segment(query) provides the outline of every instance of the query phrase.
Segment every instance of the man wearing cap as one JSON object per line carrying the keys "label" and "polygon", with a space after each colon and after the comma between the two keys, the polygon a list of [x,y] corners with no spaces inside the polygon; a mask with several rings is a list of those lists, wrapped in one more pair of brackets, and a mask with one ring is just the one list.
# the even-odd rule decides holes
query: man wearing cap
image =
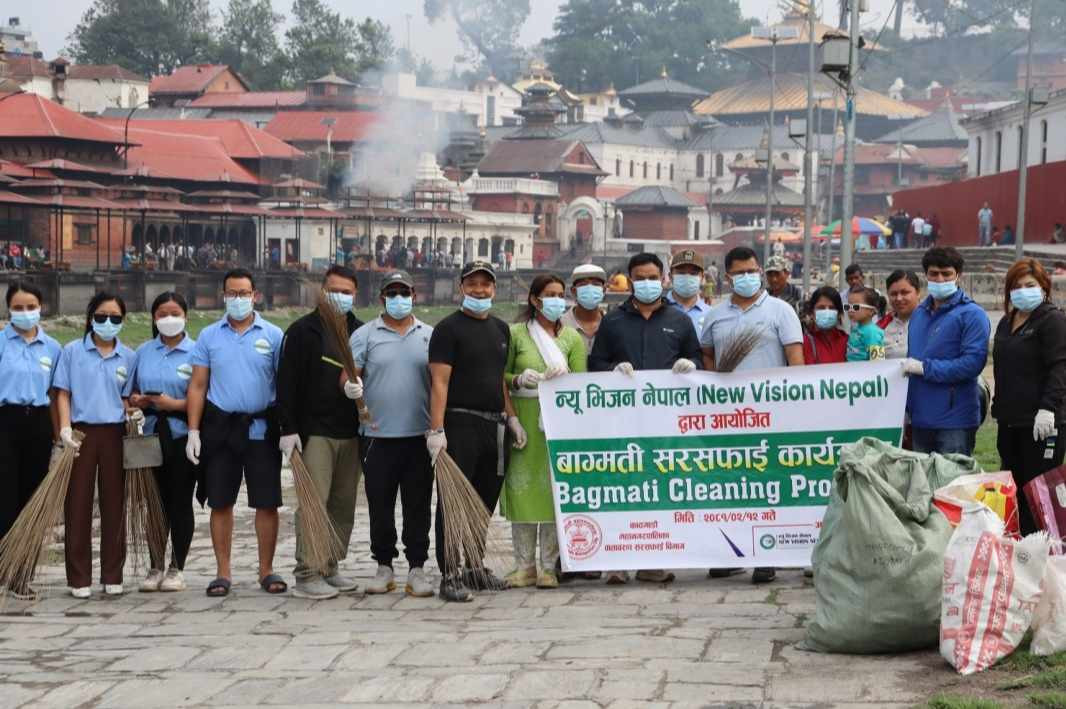
{"label": "man wearing cap", "polygon": [[[495,293],[496,279],[492,264],[479,260],[464,265],[460,273],[459,294],[462,298],[461,309],[441,321],[432,331],[428,355],[431,383],[429,428],[426,432],[426,445],[432,465],[445,449],[471,483],[490,513],[494,511],[499,498],[506,468],[506,431],[510,432],[515,447],[521,449],[526,445],[526,434],[515,414],[504,379],[510,339],[509,325],[489,314]],[[444,519],[438,493],[435,542],[438,566],[442,574],[440,597],[447,601],[467,602],[473,599],[468,586],[478,590],[503,590],[507,586],[489,570],[460,573],[460,569],[448,566],[445,551]],[[467,564],[483,560],[466,559]]]}
{"label": "man wearing cap", "polygon": [[702,255],[692,250],[683,250],[673,256],[670,273],[672,288],[666,296],[667,301],[690,318],[699,336],[702,330],[706,315],[712,308],[701,298],[704,270]]}
{"label": "man wearing cap", "polygon": [[[306,565],[307,547],[299,518],[303,511],[296,512],[296,557],[294,597],[325,599],[356,590],[356,582],[340,575],[337,564],[346,557],[354,522],[357,489],[360,476],[357,409],[354,399],[363,397],[361,381],[342,383],[343,359],[334,342],[325,332],[321,317],[316,309],[295,321],[287,330],[283,342],[277,385],[281,451],[289,458],[294,449],[300,451],[341,543],[326,570],[312,569]],[[356,274],[345,266],[334,265],[329,268],[322,285],[332,306],[345,316],[349,335],[364,324],[351,312],[357,289]]]}
{"label": "man wearing cap", "polygon": [[784,256],[772,256],[767,262],[764,272],[766,277],[767,291],[770,295],[786,302],[797,310],[802,306],[803,295],[799,288],[788,281],[791,271],[791,264]]}
{"label": "man wearing cap", "polygon": [[575,299],[575,305],[561,317],[562,325],[574,328],[582,336],[586,353],[591,352],[595,338],[603,318],[603,313],[600,306],[604,299],[607,276],[603,269],[593,264],[581,264],[574,269],[571,276],[571,292]]}
{"label": "man wearing cap", "polygon": [[405,590],[408,595],[419,597],[433,596],[434,591],[423,569],[428,556],[433,473],[424,440],[425,431],[429,429],[429,400],[430,378],[428,366],[429,344],[433,328],[417,319],[412,313],[415,294],[414,282],[407,272],[398,270],[385,274],[379,296],[385,312],[356,331],[349,340],[358,375],[364,380],[365,398],[371,419],[361,427],[364,438],[363,466],[370,525],[371,555],[378,565],[376,576],[365,588],[369,594],[388,593],[395,588],[393,561],[398,555],[396,547],[395,507],[398,490],[402,503],[404,552],[409,568]]}

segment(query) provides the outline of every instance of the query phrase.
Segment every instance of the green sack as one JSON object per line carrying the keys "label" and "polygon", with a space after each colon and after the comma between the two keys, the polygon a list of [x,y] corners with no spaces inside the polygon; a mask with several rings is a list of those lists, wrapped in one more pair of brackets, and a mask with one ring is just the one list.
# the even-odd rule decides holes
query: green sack
{"label": "green sack", "polygon": [[816,601],[815,617],[808,625],[803,648],[817,651],[861,654],[895,652],[937,646],[944,556],[953,529],[943,515],[932,507],[933,492],[963,474],[981,472],[975,460],[959,455],[920,454],[896,448],[869,436],[842,450],[820,536],[812,555]]}

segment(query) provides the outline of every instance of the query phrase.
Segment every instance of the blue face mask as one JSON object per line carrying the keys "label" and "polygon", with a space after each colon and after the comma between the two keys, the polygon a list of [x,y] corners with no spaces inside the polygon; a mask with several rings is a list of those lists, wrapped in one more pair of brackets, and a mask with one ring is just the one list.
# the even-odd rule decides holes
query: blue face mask
{"label": "blue face mask", "polygon": [[929,281],[927,285],[929,293],[935,300],[944,300],[954,295],[958,289],[957,281],[953,280],[954,281],[938,282]]}
{"label": "blue face mask", "polygon": [[689,298],[697,294],[700,288],[700,276],[691,274],[675,274],[672,280],[674,293],[683,298]]}
{"label": "blue face mask", "polygon": [[385,298],[385,311],[392,319],[401,320],[407,317],[412,312],[413,304],[413,296],[401,296],[398,295]]}
{"label": "blue face mask", "polygon": [[12,311],[10,314],[10,322],[18,329],[24,331],[32,330],[38,323],[40,319],[40,309],[36,309],[25,311]]}
{"label": "blue face mask", "polygon": [[746,274],[742,274],[732,277],[733,287],[733,292],[739,296],[745,298],[753,297],[760,290],[762,283],[760,274],[756,273],[750,273]]}
{"label": "blue face mask", "polygon": [[551,322],[557,322],[566,310],[566,302],[564,298],[558,297],[541,297],[542,305],[540,309],[542,315]]}
{"label": "blue face mask", "polygon": [[92,325],[93,332],[103,341],[108,342],[114,340],[122,329],[122,324],[115,324],[108,320],[103,323],[98,323],[94,321]]}
{"label": "blue face mask", "polygon": [[647,304],[653,303],[661,298],[663,289],[662,281],[657,280],[639,280],[633,282],[633,289],[636,299],[642,303]]}
{"label": "blue face mask", "polygon": [[480,314],[488,312],[492,306],[492,298],[477,298],[470,295],[465,295],[462,304],[463,309],[467,310],[475,314]]}
{"label": "blue face mask", "polygon": [[826,330],[836,327],[838,322],[839,314],[837,310],[833,309],[821,309],[814,311],[815,323],[819,329]]}
{"label": "blue face mask", "polygon": [[351,310],[354,302],[354,296],[349,294],[331,292],[328,295],[330,301],[333,305],[340,313],[345,314]]}
{"label": "blue face mask", "polygon": [[246,298],[237,297],[225,299],[226,311],[228,316],[237,321],[245,320],[253,309],[253,298]]}
{"label": "blue face mask", "polygon": [[1010,293],[1010,299],[1013,306],[1019,310],[1025,312],[1029,312],[1037,308],[1040,304],[1044,302],[1044,292],[1039,286],[1012,289]]}
{"label": "blue face mask", "polygon": [[576,296],[577,302],[583,309],[590,310],[597,308],[604,298],[604,290],[602,286],[586,284],[576,287]]}

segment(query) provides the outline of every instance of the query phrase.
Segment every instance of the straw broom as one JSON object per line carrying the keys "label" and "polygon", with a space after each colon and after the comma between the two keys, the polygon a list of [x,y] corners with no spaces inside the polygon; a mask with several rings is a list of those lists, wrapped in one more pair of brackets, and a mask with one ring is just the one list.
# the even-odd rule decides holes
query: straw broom
{"label": "straw broom", "polygon": [[[339,354],[344,372],[351,381],[356,380],[356,368],[354,360],[349,344],[349,336],[346,316],[338,311],[331,302],[326,291],[321,289],[317,298],[317,312],[322,323],[328,340],[334,345],[333,349]],[[358,398],[356,404],[360,420],[364,423],[370,423],[370,415],[363,398]]]}
{"label": "straw broom", "polygon": [[[153,470],[149,468],[137,468],[125,471],[125,500],[127,519],[127,543],[128,553],[132,558],[134,572],[142,570],[145,555],[153,556],[164,564],[169,523],[164,510]],[[127,433],[132,436],[137,434],[137,427],[131,422],[127,422]]]}
{"label": "straw broom", "polygon": [[[76,450],[64,446],[51,462],[47,474],[0,543],[0,586],[13,591],[25,591],[34,577],[41,560],[46,541],[54,528],[63,522],[66,497],[71,477]],[[85,436],[75,429],[72,436],[80,443]]]}
{"label": "straw broom", "polygon": [[461,569],[464,557],[468,568],[482,571],[491,514],[478,494],[455,462],[446,451],[442,449],[435,464],[435,474],[440,506],[442,510],[446,566],[451,569]]}
{"label": "straw broom", "polygon": [[327,575],[332,561],[339,555],[342,545],[339,535],[329,516],[326,506],[319,496],[310,473],[299,450],[294,449],[289,459],[293,473],[294,485],[299,505],[297,517],[306,556],[304,563],[312,570],[323,575]]}
{"label": "straw broom", "polygon": [[722,352],[715,370],[721,373],[729,373],[734,371],[741,363],[757,346],[762,336],[762,327],[747,327],[739,332]]}

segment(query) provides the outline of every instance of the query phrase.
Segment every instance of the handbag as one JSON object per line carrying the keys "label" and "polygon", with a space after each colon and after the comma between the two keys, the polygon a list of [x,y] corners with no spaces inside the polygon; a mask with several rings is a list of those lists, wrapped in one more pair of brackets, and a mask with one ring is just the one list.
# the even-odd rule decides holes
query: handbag
{"label": "handbag", "polygon": [[123,466],[125,470],[151,468],[161,466],[163,462],[162,448],[158,434],[143,435],[141,424],[137,426],[135,431],[132,424],[128,424],[127,433],[123,439]]}

